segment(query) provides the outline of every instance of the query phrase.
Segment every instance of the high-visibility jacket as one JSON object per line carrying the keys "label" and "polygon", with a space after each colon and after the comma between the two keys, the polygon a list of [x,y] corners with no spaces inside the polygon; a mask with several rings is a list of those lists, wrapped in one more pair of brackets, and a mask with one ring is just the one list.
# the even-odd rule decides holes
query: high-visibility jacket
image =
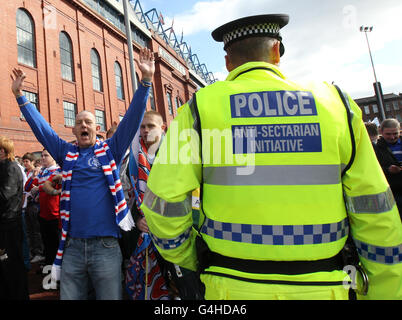
{"label": "high-visibility jacket", "polygon": [[[335,87],[325,83],[302,86],[287,79],[276,66],[261,62],[245,63],[231,72],[225,81],[218,82],[198,91],[171,124],[148,179],[147,190],[142,207],[155,244],[164,258],[185,268],[197,270],[195,239],[197,232],[192,226],[191,192],[201,186],[200,228],[199,232],[211,251],[225,257],[255,261],[315,261],[335,257],[342,249],[350,232],[356,245],[360,260],[369,277],[370,285],[366,299],[402,299],[402,226],[392,193],[377,160],[361,117],[361,111],[349,96],[344,95],[344,102]],[[265,299],[278,298],[347,299],[347,291],[341,284],[347,277],[342,270],[299,274],[263,273],[211,265],[201,277],[206,286],[206,298],[219,299]],[[346,105],[350,108],[349,121]]]}

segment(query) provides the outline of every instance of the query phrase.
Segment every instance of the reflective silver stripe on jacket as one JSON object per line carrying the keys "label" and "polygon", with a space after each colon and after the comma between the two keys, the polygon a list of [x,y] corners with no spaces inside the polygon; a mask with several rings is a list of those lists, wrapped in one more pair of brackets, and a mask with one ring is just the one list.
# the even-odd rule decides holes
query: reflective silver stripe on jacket
{"label": "reflective silver stripe on jacket", "polygon": [[186,215],[192,213],[192,197],[190,193],[184,201],[178,202],[168,202],[154,194],[147,186],[143,201],[143,202],[148,208],[154,212],[163,216],[170,217],[181,217]]}
{"label": "reflective silver stripe on jacket", "polygon": [[341,181],[341,172],[344,165],[302,165],[298,166],[255,166],[253,174],[247,175],[241,175],[237,174],[243,167],[230,166],[226,167],[204,167],[203,170],[204,183],[214,185],[239,186],[275,185],[326,185],[339,184]]}
{"label": "reflective silver stripe on jacket", "polygon": [[339,222],[325,224],[307,225],[259,225],[241,224],[221,222],[206,218],[206,219],[200,231],[216,239],[226,240],[244,243],[264,245],[305,245],[329,243],[340,240],[348,235],[349,229],[348,219],[346,218]]}
{"label": "reflective silver stripe on jacket", "polygon": [[388,188],[387,191],[379,194],[369,195],[354,197],[345,196],[347,206],[349,213],[372,213],[377,214],[387,212],[391,210],[395,206],[395,201],[392,192],[390,188]]}

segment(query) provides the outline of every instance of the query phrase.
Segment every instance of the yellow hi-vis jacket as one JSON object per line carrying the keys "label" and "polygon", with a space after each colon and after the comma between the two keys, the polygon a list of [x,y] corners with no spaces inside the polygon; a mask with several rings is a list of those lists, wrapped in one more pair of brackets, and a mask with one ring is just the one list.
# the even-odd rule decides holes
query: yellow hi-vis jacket
{"label": "yellow hi-vis jacket", "polygon": [[[397,208],[388,184],[378,163],[361,117],[361,111],[351,98],[345,94],[350,110],[350,126],[347,110],[336,88],[325,83],[304,87],[287,79],[276,66],[261,62],[245,63],[231,72],[225,81],[218,82],[198,91],[171,124],[151,171],[142,207],[154,242],[165,259],[188,269],[197,270],[195,239],[197,232],[193,227],[191,192],[201,186],[200,233],[211,251],[226,257],[262,261],[315,261],[336,256],[343,248],[350,230],[357,249],[361,263],[369,278],[369,292],[361,299],[402,299],[402,227]],[[254,273],[211,265],[200,278],[206,285],[206,298],[218,299],[299,298],[324,299],[329,298],[340,299],[347,298],[347,293],[340,283],[348,278],[344,271],[317,272],[295,275]],[[203,130],[200,138],[197,132],[197,125]],[[261,295],[250,296],[250,292],[261,292]],[[321,292],[330,289],[331,293],[327,296]],[[313,285],[327,282],[327,287]],[[270,295],[273,290],[280,293]]]}

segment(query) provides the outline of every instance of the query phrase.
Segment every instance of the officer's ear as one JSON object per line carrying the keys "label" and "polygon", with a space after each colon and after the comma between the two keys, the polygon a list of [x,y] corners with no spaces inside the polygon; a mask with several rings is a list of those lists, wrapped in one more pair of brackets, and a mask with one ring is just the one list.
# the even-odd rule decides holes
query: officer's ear
{"label": "officer's ear", "polygon": [[225,58],[226,68],[228,72],[231,72],[234,68],[229,56],[227,55],[225,55]]}
{"label": "officer's ear", "polygon": [[275,41],[275,42],[272,48],[270,53],[270,57],[271,63],[275,65],[279,65],[280,61],[280,41]]}

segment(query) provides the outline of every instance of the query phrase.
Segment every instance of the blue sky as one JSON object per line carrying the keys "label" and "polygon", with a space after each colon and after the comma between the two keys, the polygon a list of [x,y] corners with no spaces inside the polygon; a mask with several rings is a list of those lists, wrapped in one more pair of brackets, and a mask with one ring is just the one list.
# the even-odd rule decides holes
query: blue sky
{"label": "blue sky", "polygon": [[183,29],[184,39],[198,57],[201,63],[205,63],[209,71],[213,72],[217,78],[223,80],[227,74],[225,67],[223,45],[214,41],[210,34],[217,27],[229,21],[248,15],[272,13],[286,13],[290,15],[290,23],[282,31],[286,52],[282,58],[281,69],[292,80],[302,82],[313,80],[330,82],[334,81],[344,90],[350,93],[353,98],[357,98],[374,95],[373,88],[374,77],[365,36],[358,30],[361,25],[374,25],[373,32],[368,34],[378,80],[382,83],[384,93],[402,93],[402,21],[400,17],[402,10],[402,2],[398,0],[341,0],[333,1],[311,0],[298,1],[294,0],[188,0],[184,1],[172,0],[139,0],[145,11],[155,8],[164,15],[166,29],[170,27],[174,18],[173,28],[179,40]]}

